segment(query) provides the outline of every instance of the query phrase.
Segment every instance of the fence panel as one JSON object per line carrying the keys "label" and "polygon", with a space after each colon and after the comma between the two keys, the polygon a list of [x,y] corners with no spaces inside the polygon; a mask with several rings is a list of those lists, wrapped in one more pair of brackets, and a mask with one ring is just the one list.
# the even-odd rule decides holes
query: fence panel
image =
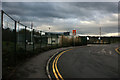
{"label": "fence panel", "polygon": [[[23,61],[29,57],[34,56],[36,52],[37,54],[43,51],[48,51],[46,50],[54,49],[58,47],[65,47],[74,45],[75,42],[75,44],[79,45],[79,43],[81,44],[85,44],[86,42],[86,38],[75,38],[68,36],[63,35],[65,34],[60,34],[49,32],[49,33],[33,29],[15,20],[3,11],[1,11],[1,18],[2,34],[2,51],[3,71],[3,75],[5,75],[6,76],[18,63]],[[73,41],[74,39],[74,42]]]}
{"label": "fence panel", "polygon": [[24,49],[25,51],[25,40],[26,42],[25,37],[25,26],[21,25],[23,24],[17,23],[17,27],[16,30],[17,38],[16,36],[17,40],[17,47],[20,48]]}
{"label": "fence panel", "polygon": [[28,27],[26,29],[26,50],[29,51],[33,51],[33,45],[34,47],[33,42],[33,29],[32,29]]}
{"label": "fence panel", "polygon": [[[16,33],[15,35],[16,31],[16,27],[15,29],[16,25],[16,21],[13,20],[13,19],[3,12],[2,11],[3,19],[1,16],[2,23],[0,24],[4,24],[2,26],[2,63],[3,61],[2,65],[4,66],[3,70],[3,74],[6,75],[7,75],[10,70],[11,69],[12,69],[15,64],[16,66],[16,43],[15,45],[16,37]],[[6,71],[7,69],[7,73]]]}
{"label": "fence panel", "polygon": [[34,30],[33,33],[34,46],[34,49],[40,48],[42,45],[41,46],[42,40],[41,42],[40,32],[38,30]]}

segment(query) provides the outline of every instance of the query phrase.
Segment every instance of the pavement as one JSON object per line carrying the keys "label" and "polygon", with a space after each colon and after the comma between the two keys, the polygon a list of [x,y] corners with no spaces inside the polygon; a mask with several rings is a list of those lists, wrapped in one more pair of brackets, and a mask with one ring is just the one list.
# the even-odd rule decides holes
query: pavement
{"label": "pavement", "polygon": [[48,80],[48,77],[46,71],[46,66],[47,62],[50,57],[58,52],[62,51],[63,50],[71,48],[72,47],[69,47],[65,48],[61,48],[52,50],[42,53],[39,54],[39,55],[32,58],[20,66],[18,67],[13,76],[13,78],[22,79],[22,80],[25,79],[32,79],[30,78],[34,79],[32,78],[39,79],[43,79],[47,78]]}
{"label": "pavement", "polygon": [[[60,78],[66,79],[71,78],[119,78],[120,74],[120,70],[119,68],[120,64],[119,63],[120,59],[118,54],[115,50],[118,46],[118,44],[109,44],[99,45],[101,44],[97,45],[93,45],[89,44],[91,45],[77,47],[71,50],[65,52],[61,55],[56,56],[57,58],[53,58],[53,59],[50,64],[51,67],[50,68],[51,77],[54,78],[56,78],[55,73],[56,71],[56,73],[59,79]],[[54,69],[53,66],[53,64],[57,64],[57,68]],[[60,58],[57,60],[58,56]],[[59,54],[61,54],[60,52]],[[53,70],[57,70],[55,71]]]}

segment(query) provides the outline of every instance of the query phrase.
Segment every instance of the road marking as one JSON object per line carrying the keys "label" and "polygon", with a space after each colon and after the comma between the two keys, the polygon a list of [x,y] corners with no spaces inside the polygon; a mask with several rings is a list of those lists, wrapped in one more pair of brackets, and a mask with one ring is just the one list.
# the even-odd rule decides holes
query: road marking
{"label": "road marking", "polygon": [[58,54],[58,52],[55,54],[50,58],[49,59],[47,63],[46,69],[48,76],[49,79],[52,80],[51,76],[50,75],[49,68],[49,64],[53,57]]}
{"label": "road marking", "polygon": [[53,67],[53,72],[57,80],[59,80],[59,79],[55,70],[54,65],[56,58],[55,59],[53,62],[52,69]]}
{"label": "road marking", "polygon": [[116,48],[115,50],[119,55],[120,53],[118,50],[120,48]]}
{"label": "road marking", "polygon": [[57,62],[60,56],[60,54],[59,54],[56,60],[55,69],[56,67],[56,72],[57,72],[59,77],[63,80],[63,78],[59,72],[57,66]]}
{"label": "road marking", "polygon": [[64,80],[58,69],[57,64],[58,61],[61,55],[66,52],[71,50],[73,49],[68,49],[70,50],[66,50],[58,54],[55,58],[52,65],[53,72],[56,79],[59,80],[59,78],[63,80]]}

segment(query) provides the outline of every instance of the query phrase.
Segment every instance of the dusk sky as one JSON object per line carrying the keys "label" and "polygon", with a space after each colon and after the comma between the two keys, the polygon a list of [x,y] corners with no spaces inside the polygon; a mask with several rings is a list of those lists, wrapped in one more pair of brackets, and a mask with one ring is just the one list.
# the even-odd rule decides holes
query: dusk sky
{"label": "dusk sky", "polygon": [[68,31],[72,32],[73,28],[77,30],[77,34],[82,35],[99,35],[99,29],[101,26],[102,35],[107,36],[114,36],[118,35],[118,3],[116,2],[3,2],[2,5],[3,10],[15,19],[28,26],[30,26],[30,22],[33,22],[34,24],[34,28],[40,30],[49,32],[49,26],[50,28],[50,32],[61,32]]}

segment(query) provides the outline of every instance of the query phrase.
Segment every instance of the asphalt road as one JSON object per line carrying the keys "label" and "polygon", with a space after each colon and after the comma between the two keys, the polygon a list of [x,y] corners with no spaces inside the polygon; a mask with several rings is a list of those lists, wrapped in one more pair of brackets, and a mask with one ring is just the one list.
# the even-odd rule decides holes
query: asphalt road
{"label": "asphalt road", "polygon": [[44,79],[48,79],[48,77],[46,71],[46,64],[48,60],[50,57],[58,52],[62,51],[63,50],[71,48],[72,47],[69,47],[65,48],[61,48],[55,49],[41,53],[38,55],[32,58],[31,58],[24,62],[25,63],[19,66],[18,67],[14,73],[13,72],[11,78],[14,78],[12,79],[10,80],[22,80],[31,79],[35,80],[38,79],[39,80]]}
{"label": "asphalt road", "polygon": [[[62,77],[63,79],[68,78],[118,78],[120,76],[119,74],[119,70],[118,65],[119,67],[118,61],[119,59],[118,58],[120,55],[118,55],[118,53],[114,50],[119,46],[116,44],[108,44],[104,45],[90,45],[77,47],[71,50],[67,51],[60,55],[58,60],[56,59],[58,61],[54,61],[55,59],[54,57],[50,64],[50,69],[51,77],[54,78],[55,78],[55,74],[53,68],[53,62],[56,62],[58,70],[56,74],[57,74],[60,79],[60,75],[59,77],[58,72]],[[56,55],[55,57],[57,57]]]}

